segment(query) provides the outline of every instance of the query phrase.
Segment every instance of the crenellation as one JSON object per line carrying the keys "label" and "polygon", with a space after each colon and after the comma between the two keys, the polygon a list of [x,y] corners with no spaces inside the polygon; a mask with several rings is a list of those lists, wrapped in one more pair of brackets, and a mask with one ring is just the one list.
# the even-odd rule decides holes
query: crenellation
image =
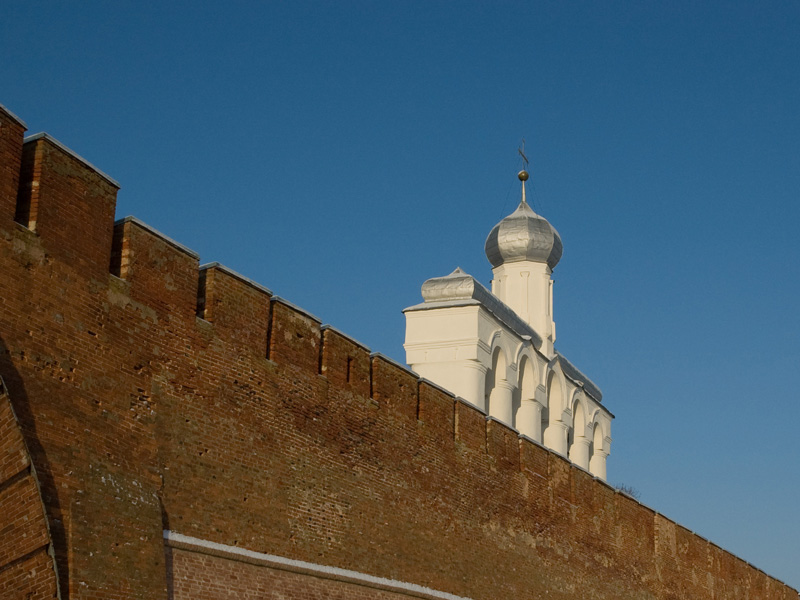
{"label": "crenellation", "polygon": [[320,373],[327,378],[330,382],[335,387],[366,398],[370,398],[371,376],[371,362],[369,349],[330,326],[326,325],[321,328],[322,334]]}
{"label": "crenellation", "polygon": [[46,133],[25,138],[20,179],[16,220],[39,235],[48,255],[56,257],[98,280],[104,279],[108,271],[113,232],[112,228],[118,184],[94,168]]}
{"label": "crenellation", "polygon": [[272,308],[269,345],[269,358],[276,363],[288,367],[316,375],[319,371],[319,356],[321,340],[321,326],[320,321],[305,311],[298,310],[291,304],[276,296],[272,296],[271,300]]}
{"label": "crenellation", "polygon": [[418,378],[413,372],[401,367],[394,362],[380,354],[373,353],[371,357],[372,363],[372,398],[377,401],[382,408],[408,424],[415,424],[417,419],[418,385]]}
{"label": "crenellation", "polygon": [[324,331],[327,330],[331,330],[335,332],[338,336],[342,337],[349,341],[352,345],[356,346],[367,352],[369,355],[373,354],[369,347],[353,337],[342,331],[330,324],[325,324],[320,328]]}
{"label": "crenellation", "polygon": [[38,210],[40,180],[41,180],[43,145],[25,144],[23,139],[18,166],[17,188],[15,196],[14,221],[29,230],[35,231],[36,217]]}
{"label": "crenellation", "polygon": [[17,197],[19,184],[24,133],[28,126],[6,108],[0,105],[0,229],[6,229],[10,227],[16,213]]}
{"label": "crenellation", "polygon": [[109,185],[118,190],[121,187],[118,181],[117,181],[102,171],[76,152],[45,132],[40,132],[23,138],[25,144],[36,142],[39,140],[47,140],[53,146],[57,148],[62,153],[69,156],[74,160],[79,163],[87,170],[95,174],[106,181]]}
{"label": "crenellation", "polygon": [[455,427],[454,421],[455,415],[454,407],[455,397],[452,393],[424,379],[419,379],[418,390],[417,419],[428,436],[438,437],[445,443],[450,443],[454,439]]}
{"label": "crenellation", "polygon": [[477,407],[459,398],[456,402],[455,409],[455,431],[456,439],[462,447],[478,453],[485,454],[487,445],[486,435],[487,423],[487,418],[485,413]]}
{"label": "crenellation", "polygon": [[215,325],[216,333],[238,349],[247,351],[261,357],[265,357],[270,313],[270,301],[271,295],[265,287],[257,286],[217,263],[200,266],[198,290],[198,316]]}
{"label": "crenellation", "polygon": [[551,451],[541,444],[523,435],[518,435],[520,468],[521,472],[532,479],[546,479],[548,475],[548,453]]}
{"label": "crenellation", "polygon": [[[274,295],[274,294],[269,288],[222,264],[215,261],[216,262],[207,263],[200,266],[201,271],[212,268],[220,271],[233,278],[234,278],[250,287],[260,291],[270,297]],[[171,240],[172,242],[180,247],[185,248],[184,246]],[[186,248],[187,252],[195,254],[191,249]],[[168,236],[162,236],[166,238]]]}
{"label": "crenellation", "polygon": [[182,246],[135,218],[127,217],[116,222],[114,226],[113,258],[106,263],[111,265],[111,273],[130,283],[130,297],[154,308],[160,315],[171,315],[185,319],[194,318],[197,313],[197,302],[199,279],[198,255]]}
{"label": "crenellation", "polygon": [[[212,323],[213,313],[212,303],[206,301],[210,291],[209,288],[213,287],[213,283],[208,276],[207,270],[201,266],[199,271],[198,280],[196,311],[196,316],[201,320],[207,323]],[[113,270],[114,256],[114,252],[112,249],[112,274],[117,275]]]}
{"label": "crenellation", "polygon": [[[123,225],[127,223],[133,223],[138,227],[147,231],[157,238],[168,244],[178,250],[195,259],[199,260],[199,254],[191,249],[137,218],[133,216],[129,216],[119,219],[114,222],[115,227]],[[211,263],[211,265],[218,265],[218,263]],[[232,273],[230,270],[226,269]]]}
{"label": "crenellation", "polygon": [[26,130],[27,130],[27,124],[18,116],[5,106],[2,104],[0,104],[0,116],[5,120],[10,120],[12,121]]}
{"label": "crenellation", "polygon": [[493,459],[493,466],[499,471],[507,471],[520,472],[519,434],[516,430],[504,423],[492,417],[487,417],[485,422],[486,432],[486,447],[488,455]]}

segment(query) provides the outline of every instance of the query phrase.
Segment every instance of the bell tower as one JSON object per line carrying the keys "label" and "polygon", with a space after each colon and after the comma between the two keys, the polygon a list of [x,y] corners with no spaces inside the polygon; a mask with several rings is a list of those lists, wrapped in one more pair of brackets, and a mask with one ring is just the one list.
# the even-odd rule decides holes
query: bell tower
{"label": "bell tower", "polygon": [[553,356],[556,336],[553,312],[553,287],[552,272],[562,255],[562,243],[559,234],[548,221],[533,211],[526,201],[526,182],[530,176],[524,169],[518,175],[522,188],[521,200],[517,210],[502,220],[491,231],[485,243],[486,255],[493,268],[492,292],[543,337],[544,342],[542,350],[549,357]]}
{"label": "bell tower", "polygon": [[485,251],[493,272],[491,292],[469,274],[458,268],[448,275],[428,279],[422,286],[422,303],[406,308],[406,360],[415,372],[482,411],[485,415],[514,429],[521,435],[550,449],[600,478],[606,478],[606,463],[611,441],[610,433],[613,416],[602,403],[602,393],[590,379],[554,348],[553,287],[552,272],[562,256],[562,239],[552,225],[529,206],[526,197],[527,170],[517,173],[521,184],[521,199],[517,208],[493,227],[485,243]]}

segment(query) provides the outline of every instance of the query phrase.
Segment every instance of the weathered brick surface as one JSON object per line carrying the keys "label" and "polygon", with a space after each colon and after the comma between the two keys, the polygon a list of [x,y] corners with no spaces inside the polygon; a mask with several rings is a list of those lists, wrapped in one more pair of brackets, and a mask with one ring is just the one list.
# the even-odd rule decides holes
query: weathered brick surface
{"label": "weathered brick surface", "polygon": [[7,222],[14,218],[16,210],[23,140],[25,126],[17,119],[0,106],[0,220]]}
{"label": "weathered brick surface", "polygon": [[463,401],[457,401],[455,408],[455,434],[456,438],[464,447],[481,454],[487,449],[486,429],[486,416],[476,408]]}
{"label": "weathered brick surface", "polygon": [[111,249],[112,229],[117,187],[74,156],[65,152],[47,137],[24,143],[22,153],[22,169],[18,199],[17,221],[34,231],[46,241],[47,253],[53,258],[70,264],[88,276],[101,277],[107,275]]}
{"label": "weathered brick surface", "polygon": [[0,515],[2,515],[3,535],[0,539],[0,565],[6,565],[19,558],[47,545],[49,540],[38,490],[32,476],[26,476],[7,483],[0,491]]}
{"label": "weathered brick surface", "polygon": [[54,598],[56,594],[57,579],[52,558],[48,554],[48,547],[51,541],[44,512],[44,507],[21,430],[14,414],[3,383],[0,378],[0,598],[29,598],[33,599]]}
{"label": "weathered brick surface", "polygon": [[20,430],[5,392],[2,382],[0,382],[0,485],[27,469],[30,464],[27,451],[24,444],[24,439]]}
{"label": "weathered brick surface", "polygon": [[394,415],[400,420],[410,424],[415,424],[417,416],[418,391],[418,381],[411,373],[400,368],[383,357],[375,355],[372,361],[372,397],[383,407],[390,409],[386,412]]}
{"label": "weathered brick surface", "polygon": [[234,560],[180,549],[167,549],[168,571],[171,576],[171,597],[177,600],[285,600],[290,598],[300,600],[398,600],[409,597],[405,594],[379,589],[373,586],[267,567],[238,560]]}
{"label": "weathered brick surface", "polygon": [[[362,346],[280,299],[217,266],[199,271],[197,257],[131,219],[113,225],[113,191],[107,181],[45,139],[25,149],[19,187],[41,218],[34,232],[12,220],[18,209],[0,211],[0,374],[5,378],[40,482],[64,598],[109,599],[185,597],[212,598],[282,593],[287,597],[381,597],[348,587],[316,588],[297,574],[273,573],[223,558],[165,554],[161,529],[254,551],[362,572],[477,599],[512,597],[797,599],[796,592],[676,525],[502,425]],[[1,138],[0,151],[14,165],[16,142]],[[19,456],[0,458],[3,471],[14,471]],[[0,170],[0,183],[14,180]]]}
{"label": "weathered brick surface", "polygon": [[52,600],[57,597],[57,584],[55,575],[53,571],[53,561],[44,547],[33,554],[25,557],[0,571],[0,597],[5,599],[44,600]]}

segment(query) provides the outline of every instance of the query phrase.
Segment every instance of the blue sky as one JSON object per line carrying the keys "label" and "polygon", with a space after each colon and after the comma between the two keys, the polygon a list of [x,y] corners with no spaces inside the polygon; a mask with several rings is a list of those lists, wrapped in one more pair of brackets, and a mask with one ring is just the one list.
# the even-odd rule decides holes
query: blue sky
{"label": "blue sky", "polygon": [[572,2],[103,3],[15,2],[0,22],[0,102],[29,123],[29,134],[45,130],[122,183],[116,216],[134,215],[200,253],[202,262],[218,261],[250,277],[384,354],[404,362],[402,308],[418,303],[421,282],[461,267],[488,285],[491,271],[482,249],[487,233],[518,201],[518,145],[524,136],[532,175],[528,199],[561,233],[565,253],[554,274],[557,347],[602,387],[607,405],[616,415],[608,480],[638,488],[642,501],[798,589],[800,585],[800,435],[800,399],[795,382],[800,372],[800,3]]}

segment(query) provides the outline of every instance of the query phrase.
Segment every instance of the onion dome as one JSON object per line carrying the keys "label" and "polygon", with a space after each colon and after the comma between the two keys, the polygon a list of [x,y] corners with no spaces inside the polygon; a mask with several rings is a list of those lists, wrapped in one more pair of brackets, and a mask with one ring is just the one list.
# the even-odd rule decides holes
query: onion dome
{"label": "onion dome", "polygon": [[533,211],[526,201],[525,194],[525,182],[528,178],[528,173],[524,170],[517,175],[522,183],[522,199],[517,209],[498,223],[491,231],[486,241],[485,250],[487,257],[494,269],[505,263],[525,261],[546,263],[552,270],[560,260],[563,248],[561,238],[553,226],[544,218]]}

